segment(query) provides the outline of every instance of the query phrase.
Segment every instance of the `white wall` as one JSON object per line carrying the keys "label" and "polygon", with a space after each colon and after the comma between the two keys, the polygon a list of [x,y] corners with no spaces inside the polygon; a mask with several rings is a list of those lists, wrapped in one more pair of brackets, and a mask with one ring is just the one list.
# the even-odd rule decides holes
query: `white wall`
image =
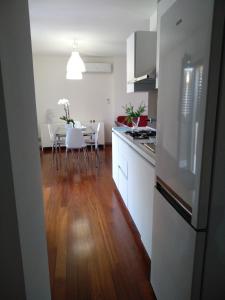
{"label": "white wall", "polygon": [[65,78],[66,72],[66,65],[69,57],[59,56],[34,56],[34,66],[35,86],[37,106],[38,123],[47,123],[52,120],[54,122],[59,122],[59,117],[64,114],[63,107],[57,104],[58,100],[61,98],[66,98],[70,100],[70,111],[71,117],[77,120],[87,121],[93,119],[102,121],[105,123],[106,137],[106,141],[110,140],[112,121],[112,113],[111,104],[106,103],[108,98],[111,100],[112,90],[112,74],[96,74],[90,73],[84,74],[83,80],[68,80]]}
{"label": "white wall", "polygon": [[[38,120],[38,124],[43,123],[48,123],[49,121],[58,122],[60,117],[63,113],[63,107],[57,104],[59,98],[66,98],[70,100],[70,112],[72,118],[85,121],[93,119],[103,121],[105,124],[106,142],[111,142],[111,129],[114,125],[114,121],[118,115],[124,115],[124,109],[121,107],[126,104],[131,103],[137,106],[142,102],[148,105],[148,94],[144,93],[126,94],[126,56],[110,58],[83,58],[87,62],[95,61],[102,62],[111,62],[113,65],[113,72],[108,74],[94,73],[85,73],[83,80],[66,80],[65,76],[68,57],[62,56],[40,55],[33,56],[34,67],[35,85],[37,109]],[[106,100],[110,98],[110,103]]]}

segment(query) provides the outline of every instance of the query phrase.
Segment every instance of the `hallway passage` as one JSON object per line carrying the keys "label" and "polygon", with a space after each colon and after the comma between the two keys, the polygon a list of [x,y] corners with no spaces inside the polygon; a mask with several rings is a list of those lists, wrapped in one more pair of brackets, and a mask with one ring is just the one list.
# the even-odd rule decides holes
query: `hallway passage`
{"label": "hallway passage", "polygon": [[84,165],[80,167],[71,159],[68,170],[64,164],[64,152],[61,156],[62,163],[58,171],[52,163],[52,153],[46,152],[41,154],[46,231],[47,235],[52,300],[59,300],[116,300],[155,300],[149,281],[149,267],[143,250],[140,244],[138,234],[121,202],[120,197],[115,189],[111,174],[111,147],[107,146],[105,150],[101,150],[101,164],[99,169],[95,168],[94,162],[90,163],[87,170]]}

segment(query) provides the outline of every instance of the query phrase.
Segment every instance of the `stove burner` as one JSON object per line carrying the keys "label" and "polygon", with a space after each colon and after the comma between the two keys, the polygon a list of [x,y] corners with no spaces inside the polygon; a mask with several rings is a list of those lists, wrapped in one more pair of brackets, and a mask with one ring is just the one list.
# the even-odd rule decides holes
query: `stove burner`
{"label": "stove burner", "polygon": [[139,131],[135,130],[137,131],[133,130],[135,131],[126,131],[126,135],[127,134],[134,138],[135,139],[148,139],[150,137],[154,137],[156,136],[156,132],[155,131],[147,130],[137,130]]}

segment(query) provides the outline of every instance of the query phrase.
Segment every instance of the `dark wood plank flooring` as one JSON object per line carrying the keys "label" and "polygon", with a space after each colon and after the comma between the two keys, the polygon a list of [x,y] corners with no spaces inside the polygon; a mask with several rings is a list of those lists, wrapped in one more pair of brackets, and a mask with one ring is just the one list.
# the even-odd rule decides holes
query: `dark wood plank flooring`
{"label": "dark wood plank flooring", "polygon": [[151,300],[155,299],[149,280],[148,266],[138,242],[138,238],[127,217],[113,182],[111,174],[111,147],[107,147],[101,151],[101,165],[99,169],[95,168],[94,162],[90,164],[87,171],[84,165],[80,167],[71,160],[67,170],[64,164],[64,158],[62,153],[62,164],[58,171],[52,163],[52,156],[50,152],[41,154],[46,231],[47,236],[52,300],[77,300],[94,299],[102,300],[121,299],[138,300],[145,299]]}

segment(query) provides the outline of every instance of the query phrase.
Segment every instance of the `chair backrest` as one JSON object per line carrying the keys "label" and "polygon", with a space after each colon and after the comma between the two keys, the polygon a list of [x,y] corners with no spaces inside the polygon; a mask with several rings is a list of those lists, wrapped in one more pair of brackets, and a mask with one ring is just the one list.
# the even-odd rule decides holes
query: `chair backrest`
{"label": "chair backrest", "polygon": [[100,122],[99,122],[96,129],[95,136],[95,149],[99,148],[98,147],[98,140],[99,136],[100,126],[101,125]]}
{"label": "chair backrest", "polygon": [[50,138],[50,139],[53,143],[55,141],[55,137],[57,133],[63,133],[65,132],[65,128],[63,124],[48,124],[48,130]]}
{"label": "chair backrest", "polygon": [[58,125],[55,127],[55,134],[58,133],[62,133],[60,134],[66,133],[66,129],[64,124],[60,125],[62,124]]}
{"label": "chair backrest", "polygon": [[49,131],[50,140],[53,142],[55,139],[55,128],[53,124],[48,124],[48,133]]}
{"label": "chair backrest", "polygon": [[81,128],[82,126],[81,122],[77,120],[75,120],[74,123],[74,127],[77,128]]}
{"label": "chair backrest", "polygon": [[82,130],[78,128],[68,128],[67,131],[66,137],[66,141],[65,143],[67,148],[70,149],[78,149],[82,148],[85,144],[85,143],[83,135]]}

